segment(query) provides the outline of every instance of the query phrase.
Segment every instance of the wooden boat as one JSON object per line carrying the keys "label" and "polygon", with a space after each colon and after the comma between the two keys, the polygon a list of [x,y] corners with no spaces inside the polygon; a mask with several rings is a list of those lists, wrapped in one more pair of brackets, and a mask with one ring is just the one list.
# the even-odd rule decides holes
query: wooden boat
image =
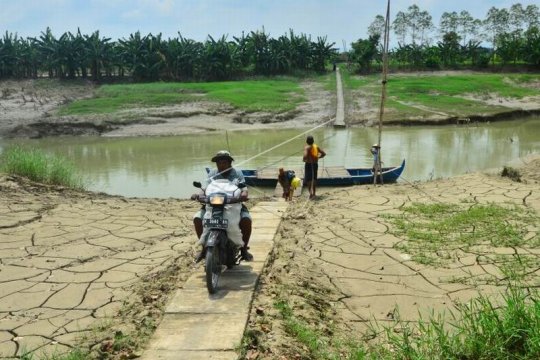
{"label": "wooden boat", "polygon": [[[324,173],[319,176],[317,182],[317,186],[337,186],[352,185],[373,184],[374,182],[372,168],[345,168],[349,176],[339,177],[329,177],[323,176]],[[382,175],[383,183],[395,183],[403,171],[405,166],[405,158],[401,165],[396,167],[382,167]],[[380,183],[380,175],[377,175],[377,182]]]}
{"label": "wooden boat", "polygon": [[[366,184],[373,184],[373,173],[372,168],[355,168],[333,167],[320,167],[317,182],[317,186],[344,186]],[[247,185],[261,187],[273,187],[277,186],[278,168],[266,168],[261,170],[241,169]],[[396,167],[386,167],[382,168],[382,172],[383,184],[396,182],[403,171],[405,166],[405,159],[402,164]],[[295,171],[297,177],[303,178],[303,169],[291,169]],[[377,181],[380,182],[380,178],[378,174]],[[211,170],[207,167],[207,172]]]}

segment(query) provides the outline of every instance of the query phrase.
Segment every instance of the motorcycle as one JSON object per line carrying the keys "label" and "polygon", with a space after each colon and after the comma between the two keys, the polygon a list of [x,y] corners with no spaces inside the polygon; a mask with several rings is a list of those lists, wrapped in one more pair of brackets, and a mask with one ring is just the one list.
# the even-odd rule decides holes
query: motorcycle
{"label": "motorcycle", "polygon": [[201,236],[200,241],[206,251],[205,260],[206,284],[209,293],[214,294],[217,290],[219,279],[224,267],[230,269],[241,262],[241,248],[243,244],[241,232],[239,226],[241,206],[240,194],[245,184],[236,184],[224,179],[218,180],[213,180],[204,190],[200,182],[193,182],[194,186],[202,190],[204,194],[198,194],[197,199],[200,203],[205,204],[206,210],[203,220],[203,232]]}

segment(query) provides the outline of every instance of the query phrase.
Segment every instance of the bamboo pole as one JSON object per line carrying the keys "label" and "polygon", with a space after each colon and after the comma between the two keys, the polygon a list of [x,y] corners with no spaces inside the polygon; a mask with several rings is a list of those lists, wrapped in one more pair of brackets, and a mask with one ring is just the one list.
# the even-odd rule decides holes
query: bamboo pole
{"label": "bamboo pole", "polygon": [[381,162],[382,138],[382,125],[384,113],[384,107],[386,99],[386,89],[388,69],[388,55],[389,39],[390,5],[390,0],[388,0],[387,4],[387,8],[385,24],[385,28],[383,46],[382,92],[381,97],[379,113],[378,136],[378,146],[379,144],[378,154],[374,168],[374,184],[378,183],[377,182],[377,174],[380,178],[380,183],[383,184],[383,179]]}

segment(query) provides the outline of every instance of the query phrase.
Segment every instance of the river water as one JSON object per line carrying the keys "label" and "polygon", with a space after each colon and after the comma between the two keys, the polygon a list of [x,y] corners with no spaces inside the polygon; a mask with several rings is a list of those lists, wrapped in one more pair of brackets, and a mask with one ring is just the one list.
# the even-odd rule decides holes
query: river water
{"label": "river water", "polygon": [[[14,140],[0,139],[0,149],[13,144],[36,147],[50,153],[61,154],[75,163],[90,190],[131,197],[186,198],[193,192],[192,181],[204,179],[204,168],[213,165],[209,160],[216,151],[229,148],[235,159],[235,166],[241,168],[282,167],[301,167],[305,134],[309,129],[289,129],[236,132],[217,132],[204,134],[164,137],[112,138],[105,137],[49,138],[34,140]],[[503,166],[508,161],[534,153],[540,153],[540,116],[523,119],[474,125],[413,127],[385,127],[382,138],[382,154],[383,166],[397,166],[406,158],[406,167],[400,181],[425,180],[451,176]],[[376,128],[359,128],[345,129],[321,128],[313,132],[315,142],[328,153],[319,166],[371,167],[372,162],[370,146],[377,141],[378,133]],[[252,189],[251,196],[262,193],[257,189]]]}

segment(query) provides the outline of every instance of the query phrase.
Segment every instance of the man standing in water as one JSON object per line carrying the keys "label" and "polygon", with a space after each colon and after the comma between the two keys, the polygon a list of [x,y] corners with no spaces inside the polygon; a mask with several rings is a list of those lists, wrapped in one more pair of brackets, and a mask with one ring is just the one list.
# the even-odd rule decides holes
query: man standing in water
{"label": "man standing in water", "polygon": [[314,143],[314,138],[310,134],[306,139],[306,146],[304,147],[303,158],[304,163],[305,161],[304,178],[304,186],[308,186],[310,195],[309,194],[309,199],[314,199],[316,195],[316,185],[318,169],[318,160],[326,155],[325,151]]}

